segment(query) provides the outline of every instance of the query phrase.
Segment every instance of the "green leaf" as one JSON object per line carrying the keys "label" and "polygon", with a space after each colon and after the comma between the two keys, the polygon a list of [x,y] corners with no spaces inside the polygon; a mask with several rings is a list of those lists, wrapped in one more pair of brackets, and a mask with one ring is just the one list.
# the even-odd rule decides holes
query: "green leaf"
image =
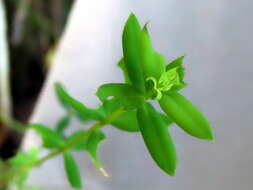
{"label": "green leaf", "polygon": [[[124,131],[131,132],[138,132],[139,130],[139,128],[137,118],[137,114],[136,110],[128,110],[126,111],[125,111],[114,120],[111,123],[112,126]],[[115,111],[116,110],[121,107],[121,103],[116,99],[115,98],[108,100],[104,101],[104,102],[103,106],[107,114],[108,115]],[[173,120],[166,115],[164,114],[160,114],[160,115],[166,124],[167,127],[173,123]]]}
{"label": "green leaf", "polygon": [[117,99],[115,98],[111,98],[113,99],[108,99],[103,101],[103,105],[102,105],[104,110],[106,114],[106,116],[110,115],[112,113],[121,107],[122,107],[122,106],[121,102]]}
{"label": "green leaf", "polygon": [[187,85],[184,81],[184,76],[185,70],[183,66],[183,64],[184,56],[182,56],[174,60],[169,64],[166,67],[166,71],[168,71],[174,68],[178,68],[176,69],[179,76],[179,82],[178,84],[173,86],[171,89],[171,90],[176,91],[180,90],[186,86]]}
{"label": "green leaf", "polygon": [[63,105],[69,109],[71,109],[76,113],[78,114],[79,118],[81,117],[82,119],[86,118],[89,120],[101,120],[103,119],[103,115],[102,117],[99,112],[93,109],[90,109],[85,106],[77,100],[70,96],[66,91],[61,84],[57,83],[56,82],[55,87],[56,91],[60,101],[62,104]]}
{"label": "green leaf", "polygon": [[164,171],[168,174],[173,176],[175,172],[176,168],[177,159],[176,155],[176,151],[171,137],[166,127],[166,125],[159,114],[156,111],[151,104],[146,103],[142,107],[138,108],[137,112],[137,116],[140,129],[142,135],[145,143],[152,157],[158,166]]}
{"label": "green leaf", "polygon": [[[81,139],[83,140],[81,140],[72,147],[73,150],[85,150],[86,148],[86,146],[88,138],[87,136],[83,138]],[[77,131],[73,133],[67,138],[66,143],[68,143],[74,139],[79,138],[77,137],[82,137],[84,132],[84,130],[81,130]]]}
{"label": "green leaf", "polygon": [[[182,62],[184,57],[183,56],[179,58],[178,58],[168,65],[167,66],[166,71],[163,72],[158,79],[152,76],[146,78],[146,81],[148,81],[147,86],[149,97],[147,98],[159,100],[163,97],[162,96],[163,92],[168,93],[180,90],[186,86],[186,84],[184,81],[184,69],[182,65]],[[165,59],[157,53],[157,55],[160,60],[160,61],[164,63]]]}
{"label": "green leaf", "polygon": [[180,78],[177,70],[178,68],[177,67],[173,68],[169,70],[162,74],[160,78],[159,77],[158,86],[160,86],[160,87],[162,91],[166,91],[170,90],[173,86],[177,85],[181,85]]}
{"label": "green leaf", "polygon": [[136,90],[131,86],[127,84],[115,83],[108,83],[110,84],[105,84],[99,87],[96,94],[103,103],[106,99],[107,101],[109,97],[113,97],[120,101],[124,106],[127,109],[133,109],[140,106],[143,102],[144,101],[144,97],[140,92]]}
{"label": "green leaf", "polygon": [[[131,111],[125,111],[114,120],[111,122],[112,126],[122,130],[124,131],[133,132],[139,131],[139,129],[137,121],[136,111],[129,110]],[[107,115],[109,115],[113,112],[118,109],[122,106],[119,100],[118,100],[114,98],[104,101],[103,104],[104,110],[105,110]]]}
{"label": "green leaf", "polygon": [[57,122],[56,127],[56,132],[60,133],[60,134],[67,128],[70,123],[71,118],[70,114],[67,114],[67,115],[63,117]]}
{"label": "green leaf", "polygon": [[73,188],[80,189],[82,188],[82,184],[81,179],[79,172],[79,170],[77,164],[72,155],[70,152],[66,152],[63,154],[64,160],[64,164],[67,177],[69,182]]}
{"label": "green leaf", "polygon": [[160,78],[161,74],[165,72],[166,70],[166,62],[167,62],[166,58],[162,55],[155,51],[154,54],[156,65],[158,67],[159,75],[157,74]]}
{"label": "green leaf", "polygon": [[[17,155],[9,160],[9,165],[13,170],[16,169],[24,167],[24,165],[28,165],[32,163],[37,160],[39,155],[38,152],[39,152],[37,148],[31,148],[31,149],[27,151],[22,151],[24,150],[19,151]],[[23,171],[17,176],[13,179],[13,184],[14,182],[19,190],[24,190],[26,189],[25,186],[27,180],[29,176],[30,170],[33,168],[29,168],[29,169]]]}
{"label": "green leaf", "polygon": [[17,153],[15,157],[11,158],[9,161],[13,167],[19,167],[24,165],[30,162],[31,162],[35,161],[38,157],[39,153],[38,155],[38,149],[36,148],[32,148],[28,151],[24,151],[22,150]]}
{"label": "green leaf", "polygon": [[104,133],[100,130],[95,130],[97,131],[93,131],[88,138],[86,146],[86,149],[93,161],[96,167],[100,169],[101,167],[102,169],[102,166],[99,159],[98,160],[97,154],[99,146],[101,142],[102,141],[106,138],[105,137]]}
{"label": "green leaf", "polygon": [[160,112],[160,116],[166,125],[167,126],[169,126],[175,122],[168,116],[164,114],[161,114]]}
{"label": "green leaf", "polygon": [[15,181],[16,181],[16,183],[18,190],[25,190],[26,189],[25,184],[26,186],[26,182],[29,176],[29,172],[24,172],[23,174],[17,177]]}
{"label": "green leaf", "polygon": [[61,147],[64,143],[64,140],[62,136],[56,132],[40,124],[30,124],[28,127],[35,130],[41,137],[42,138],[43,146],[46,148],[57,148]]}
{"label": "green leaf", "polygon": [[183,61],[185,56],[181,56],[177,58],[170,63],[166,66],[166,70],[169,70],[176,67],[183,67]]}
{"label": "green leaf", "polygon": [[153,77],[157,79],[161,76],[161,74],[165,72],[166,62],[164,57],[157,53],[153,50],[151,40],[149,34],[147,33],[147,29],[145,26],[141,33],[140,42],[140,53],[141,61],[140,61],[142,66],[143,72],[145,79],[149,77]]}
{"label": "green leaf", "polygon": [[125,25],[122,38],[123,50],[125,65],[130,79],[133,86],[137,89],[144,93],[145,91],[145,81],[143,75],[143,73],[140,61],[140,49],[139,45],[141,30],[140,24],[134,14],[131,14],[128,19]]}
{"label": "green leaf", "polygon": [[[121,130],[129,132],[138,132],[140,131],[137,118],[137,111],[135,110],[129,110],[131,111],[126,111],[124,112],[120,115],[111,123],[112,125],[113,126]],[[160,115],[160,116],[166,125],[166,126],[170,126],[173,122],[167,115],[161,114]]]}
{"label": "green leaf", "polygon": [[184,131],[193,136],[201,139],[212,140],[213,138],[213,133],[210,125],[206,118],[203,115],[194,105],[183,96],[176,92],[165,94],[164,94],[162,98],[159,102],[161,107],[166,114],[173,119],[176,124],[184,130]]}
{"label": "green leaf", "polygon": [[111,123],[112,125],[113,126],[124,131],[133,132],[138,132],[139,130],[138,122],[137,119],[137,115],[136,111],[135,111],[129,110],[131,111],[126,111],[124,112],[120,115]]}
{"label": "green leaf", "polygon": [[130,84],[131,84],[131,81],[128,74],[125,64],[124,57],[123,59],[122,57],[118,63],[118,68],[119,66],[122,71],[124,76],[124,79],[125,83]]}
{"label": "green leaf", "polygon": [[67,93],[61,84],[57,82],[57,83],[54,84],[55,93],[60,104],[67,109],[69,109],[70,106],[69,105],[66,101],[66,98],[64,98],[68,95],[66,95]]}
{"label": "green leaf", "polygon": [[105,135],[100,130],[96,130],[94,131],[88,136],[83,137],[84,132],[86,132],[83,130],[79,130],[81,131],[74,132],[66,141],[66,143],[73,142],[73,140],[81,137],[83,138],[72,147],[72,150],[76,150],[78,151],[83,150],[87,151],[93,162],[97,168],[101,170],[102,173],[106,176],[108,175],[103,168],[97,156],[98,149],[101,142],[101,141],[105,139]]}

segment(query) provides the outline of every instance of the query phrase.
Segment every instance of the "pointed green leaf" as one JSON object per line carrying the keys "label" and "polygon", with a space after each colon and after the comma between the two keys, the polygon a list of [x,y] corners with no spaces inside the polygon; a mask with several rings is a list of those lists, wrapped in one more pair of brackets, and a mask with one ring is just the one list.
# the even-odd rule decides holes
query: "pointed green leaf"
{"label": "pointed green leaf", "polygon": [[128,74],[133,86],[142,92],[145,92],[145,81],[143,76],[143,72],[141,67],[140,58],[140,49],[139,44],[141,29],[140,25],[137,19],[134,14],[131,14],[128,19],[125,25],[123,32],[122,41],[123,47],[123,51],[125,64],[127,71]]}
{"label": "pointed green leaf", "polygon": [[95,132],[94,130],[88,138],[86,146],[86,149],[92,159],[94,163],[97,168],[102,168],[102,166],[99,159],[98,158],[97,154],[99,146],[102,140],[103,141],[105,138],[105,136],[103,132],[99,130],[96,130]]}
{"label": "pointed green leaf", "polygon": [[70,106],[69,105],[66,101],[66,92],[62,85],[61,84],[57,82],[57,83],[54,84],[55,93],[59,102],[64,108],[69,109]]}
{"label": "pointed green leaf", "polygon": [[156,68],[157,72],[156,75],[153,75],[158,78],[156,79],[160,79],[157,77],[161,77],[161,76],[165,71],[166,73],[166,62],[167,62],[165,57],[162,55],[154,51],[154,60],[156,64],[157,70]]}
{"label": "pointed green leaf", "polygon": [[183,96],[176,92],[165,94],[164,94],[162,98],[159,102],[161,107],[166,114],[174,120],[174,122],[186,132],[191,135],[198,138],[202,139],[211,140],[213,139],[213,135],[211,127],[208,121],[207,120],[199,110],[189,101]]}
{"label": "pointed green leaf", "polygon": [[161,74],[165,72],[165,67],[166,67],[165,63],[166,63],[164,58],[153,50],[151,40],[146,28],[144,28],[141,33],[140,42],[140,58],[143,71],[143,72],[145,79],[149,77],[153,77],[157,79],[161,76]]}
{"label": "pointed green leaf", "polygon": [[43,146],[46,148],[57,148],[61,147],[64,143],[64,140],[62,136],[56,132],[40,124],[30,124],[28,127],[35,130],[41,137],[42,138]]}
{"label": "pointed green leaf", "polygon": [[166,127],[165,123],[160,116],[153,107],[153,106],[147,103],[142,106],[143,107],[138,108],[137,115],[139,125],[141,133],[143,137],[145,143],[152,157],[158,166],[169,175],[174,175],[176,168],[177,159],[176,155],[176,151],[171,137]]}
{"label": "pointed green leaf", "polygon": [[70,152],[66,152],[63,154],[64,160],[64,164],[67,177],[70,184],[73,188],[80,189],[82,188],[82,184],[81,179],[79,172],[78,166],[71,153]]}
{"label": "pointed green leaf", "polygon": [[181,85],[181,83],[179,75],[177,70],[179,69],[176,67],[174,68],[173,68],[163,73],[159,79],[158,83],[158,87],[160,87],[161,91],[166,91],[170,90],[173,86],[177,85]]}
{"label": "pointed green leaf", "polygon": [[183,61],[185,56],[181,56],[177,58],[171,62],[166,66],[166,70],[167,70],[177,67],[183,67]]}
{"label": "pointed green leaf", "polygon": [[144,99],[144,97],[140,92],[136,90],[131,86],[127,84],[115,83],[108,83],[110,84],[105,84],[99,87],[96,94],[103,103],[106,99],[107,101],[109,97],[113,97],[120,101],[124,106],[127,109],[133,109],[139,106],[143,103]]}
{"label": "pointed green leaf", "polygon": [[67,114],[67,115],[63,117],[57,122],[56,127],[56,132],[60,133],[61,135],[63,131],[67,128],[70,123],[71,118],[70,114]]}
{"label": "pointed green leaf", "polygon": [[57,83],[56,82],[55,87],[56,91],[60,101],[66,107],[68,107],[68,109],[72,109],[74,112],[78,114],[79,118],[86,118],[89,120],[102,120],[103,118],[98,111],[97,111],[93,109],[88,108],[85,106],[80,102],[69,95],[66,91],[61,84]]}
{"label": "pointed green leaf", "polygon": [[183,64],[184,56],[182,56],[174,60],[169,64],[166,67],[166,71],[168,71],[174,68],[178,68],[176,69],[178,74],[179,74],[179,79],[180,83],[176,85],[174,85],[171,89],[171,90],[176,91],[181,90],[183,88],[187,85],[184,81],[184,76],[185,70],[183,66]]}

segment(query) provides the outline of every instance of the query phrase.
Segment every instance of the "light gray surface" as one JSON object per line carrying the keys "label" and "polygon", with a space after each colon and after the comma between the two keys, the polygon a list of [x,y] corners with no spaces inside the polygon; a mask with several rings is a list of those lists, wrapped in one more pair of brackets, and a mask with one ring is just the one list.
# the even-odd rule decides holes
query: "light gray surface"
{"label": "light gray surface", "polygon": [[[177,149],[179,161],[176,177],[172,178],[166,175],[156,167],[147,152],[139,134],[124,133],[108,127],[105,131],[108,138],[101,148],[101,156],[104,166],[113,177],[105,180],[99,172],[95,170],[90,161],[81,153],[77,157],[83,168],[82,172],[85,180],[86,189],[95,190],[162,190],[166,189],[181,190],[248,190],[252,189],[253,183],[252,123],[253,89],[252,85],[253,75],[252,53],[253,49],[252,27],[253,1],[242,0],[238,1],[224,0],[203,1],[199,0],[186,1],[178,0],[154,0],[150,1],[118,0],[99,0],[85,1],[79,0],[74,8],[72,17],[56,58],[54,67],[34,117],[34,121],[40,121],[46,124],[54,124],[56,118],[64,112],[59,108],[52,91],[52,81],[61,80],[72,94],[90,106],[96,105],[99,101],[93,96],[98,85],[105,82],[116,82],[121,80],[120,72],[116,67],[116,63],[121,56],[121,33],[124,22],[131,11],[135,12],[143,24],[146,20],[150,21],[150,29],[156,49],[171,59],[186,53],[186,80],[190,86],[182,92],[187,97],[205,113],[214,127],[216,139],[213,143],[197,140],[187,135],[175,126],[171,130]],[[31,178],[31,183],[39,183],[48,189],[70,189],[65,181],[61,161],[56,159],[35,171]],[[73,128],[83,127],[75,122]]]}

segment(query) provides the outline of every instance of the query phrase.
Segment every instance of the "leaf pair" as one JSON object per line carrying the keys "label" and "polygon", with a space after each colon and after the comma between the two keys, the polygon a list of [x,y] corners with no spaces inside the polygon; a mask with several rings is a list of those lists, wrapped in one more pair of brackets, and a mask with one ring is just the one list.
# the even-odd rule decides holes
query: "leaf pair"
{"label": "leaf pair", "polygon": [[[137,118],[137,111],[136,109],[134,110],[126,110],[115,119],[111,122],[111,124],[112,126],[124,131],[131,132],[138,132],[140,131]],[[110,115],[113,112],[121,107],[122,107],[122,105],[121,101],[116,98],[111,98],[113,99],[105,100],[104,100],[103,104],[103,108],[105,111],[106,115]],[[159,113],[166,125],[166,127],[172,124],[173,123],[172,119],[167,116],[164,114]],[[102,90],[104,89],[100,89],[100,93]],[[140,106],[142,105],[137,105]]]}
{"label": "leaf pair", "polygon": [[[87,151],[95,165],[100,170],[102,166],[97,156],[97,152],[101,141],[105,139],[105,135],[99,130],[93,131],[87,137],[87,131],[83,130],[75,132],[65,139],[58,131],[54,131],[40,124],[30,124],[29,127],[39,133],[42,139],[43,147],[51,149],[56,149],[56,148],[60,149],[65,146],[71,145],[71,150],[80,151]],[[63,153],[65,169],[66,169],[67,176],[71,185],[75,188],[81,188],[81,181],[77,165],[69,150],[66,152],[65,150]],[[67,123],[63,119],[62,123]],[[63,129],[61,127],[56,129]]]}
{"label": "leaf pair", "polygon": [[[84,150],[88,152],[94,164],[98,169],[99,169],[103,168],[97,156],[97,152],[99,147],[100,142],[105,139],[105,135],[99,130],[93,131],[90,135],[83,138],[84,135],[86,131],[81,130],[83,131],[74,132],[67,140],[67,144],[68,143],[72,142],[80,136],[82,140],[77,143],[73,146],[73,150]],[[66,151],[68,152],[64,152],[63,156],[64,158],[64,164],[66,173],[69,181],[73,188],[81,188],[82,186],[81,178],[80,176],[78,167],[70,151]]]}
{"label": "leaf pair", "polygon": [[94,131],[88,136],[83,137],[86,131],[85,130],[81,130],[76,132],[75,132],[70,136],[67,139],[67,143],[71,142],[76,139],[78,138],[82,139],[74,145],[72,149],[77,151],[84,150],[88,152],[96,167],[98,168],[102,167],[99,160],[97,156],[97,152],[99,147],[99,144],[106,138],[104,134],[101,130],[96,130]]}

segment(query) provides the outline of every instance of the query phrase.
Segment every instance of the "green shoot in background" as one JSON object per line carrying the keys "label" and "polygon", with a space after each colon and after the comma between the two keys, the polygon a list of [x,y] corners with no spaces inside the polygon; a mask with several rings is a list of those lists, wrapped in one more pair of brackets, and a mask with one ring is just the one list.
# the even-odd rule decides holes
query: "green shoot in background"
{"label": "green shoot in background", "polygon": [[[59,120],[54,129],[49,128],[41,124],[31,124],[27,127],[34,130],[40,135],[43,143],[43,148],[49,149],[49,153],[45,156],[39,157],[39,150],[33,149],[25,153],[22,151],[15,157],[9,161],[12,167],[4,173],[0,173],[0,179],[17,186],[19,190],[27,189],[26,182],[29,172],[32,168],[40,165],[50,159],[60,155],[62,156],[67,178],[72,187],[78,189],[82,189],[82,181],[79,172],[79,167],[72,155],[74,151],[87,151],[95,166],[106,176],[108,175],[103,168],[97,154],[100,144],[106,137],[101,129],[106,126],[111,126],[124,131],[131,132],[140,132],[147,148],[156,165],[163,171],[171,176],[175,175],[177,160],[176,149],[172,138],[169,132],[168,126],[174,123],[188,134],[194,137],[205,140],[213,140],[213,135],[212,130],[207,120],[203,115],[192,103],[178,92],[187,85],[184,80],[183,56],[167,64],[166,58],[153,49],[150,36],[146,25],[142,28],[134,14],[130,14],[123,31],[122,39],[123,55],[118,64],[119,68],[121,69],[125,79],[124,83],[110,83],[101,85],[98,89],[96,95],[102,103],[96,109],[89,108],[71,96],[60,83],[55,83],[55,88],[56,94],[61,105],[66,110],[66,114]],[[76,131],[66,137],[65,130],[71,123],[73,117],[85,123],[96,121],[89,129],[84,129]],[[158,112],[150,102],[157,101],[164,113]]]}

